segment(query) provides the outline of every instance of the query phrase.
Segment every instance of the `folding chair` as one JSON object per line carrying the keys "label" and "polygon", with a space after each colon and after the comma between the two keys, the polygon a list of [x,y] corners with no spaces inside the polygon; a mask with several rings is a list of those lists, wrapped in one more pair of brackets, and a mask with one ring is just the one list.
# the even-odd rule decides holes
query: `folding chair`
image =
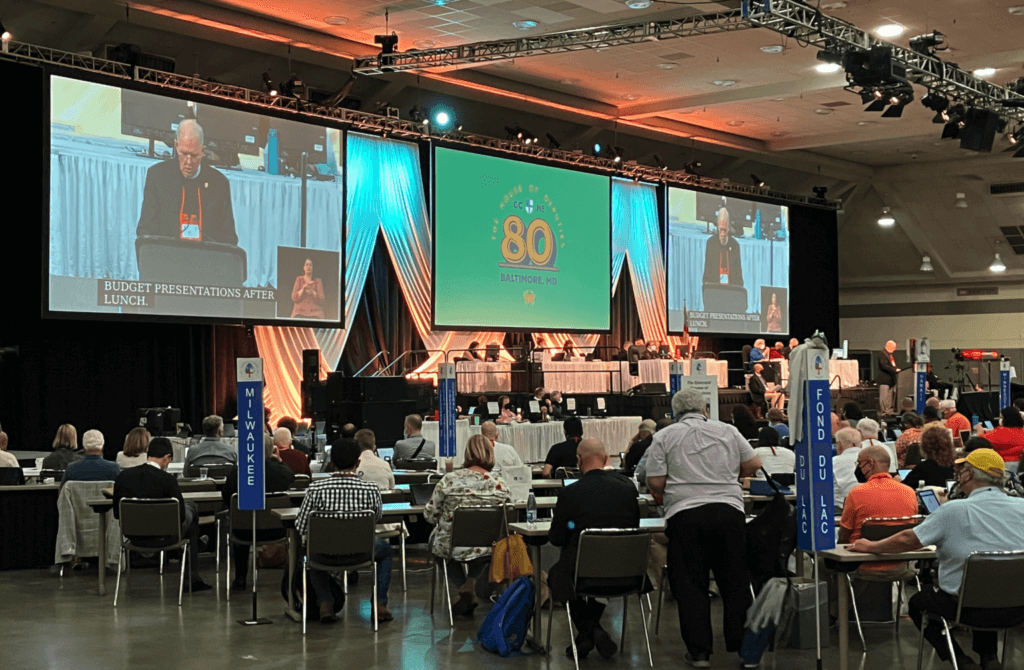
{"label": "folding chair", "polygon": [[1020,625],[1020,620],[1004,626],[992,627],[973,626],[963,620],[964,608],[977,609],[996,609],[1024,607],[1024,590],[1015,587],[1024,568],[1024,550],[999,552],[972,552],[965,562],[959,594],[956,619],[948,623],[945,618],[933,613],[923,612],[920,632],[917,670],[921,670],[924,644],[924,631],[930,617],[936,617],[942,622],[954,670],[959,670],[951,637],[951,627],[960,626],[975,631],[1000,631],[1004,632],[1003,647],[1004,662],[1006,655],[1006,640],[1009,629]]}
{"label": "folding chair", "polygon": [[[620,650],[624,646],[629,596],[636,595],[639,603],[650,665],[654,667],[646,621],[643,612],[642,590],[646,579],[650,547],[650,533],[639,529],[587,529],[580,533],[576,556],[574,579],[574,590],[577,597],[623,598],[622,630],[619,644]],[[624,579],[635,578],[635,583],[611,594],[605,589],[589,593],[586,587],[581,587],[581,580]],[[580,665],[573,632],[570,604],[566,603],[571,645],[577,670]],[[550,643],[554,609],[553,605],[549,611],[549,617],[546,647],[550,649]]]}
{"label": "folding chair", "polygon": [[[400,522],[401,528],[393,530],[380,530],[377,534],[378,537],[389,540],[395,537],[399,538],[400,544],[402,579],[403,591],[407,591],[406,564],[406,548],[405,541],[404,522]],[[400,503],[405,501],[405,493],[400,490],[386,490],[381,492],[382,504],[395,503]]]}
{"label": "folding chair", "polygon": [[[373,575],[371,616],[374,622],[374,632],[378,630],[377,615],[378,611],[377,592],[378,575],[376,562],[374,558],[376,514],[373,510],[346,513],[349,518],[339,518],[328,512],[315,512],[310,515],[306,543],[306,553],[303,559],[302,586],[303,634],[306,634],[308,610],[308,589],[307,584],[308,570],[316,569],[331,573],[342,571],[353,571],[372,566]],[[342,563],[347,558],[358,559],[368,555],[369,559],[350,563]],[[338,563],[320,561],[324,556],[338,559]]]}
{"label": "folding chair", "polygon": [[[189,539],[182,537],[182,525],[179,504],[175,498],[146,499],[129,498],[120,500],[119,517],[123,539],[120,549],[118,563],[118,572],[115,589],[114,608],[117,604],[122,567],[125,566],[130,589],[130,560],[126,560],[130,551],[150,552],[155,551],[161,552],[180,549],[182,553],[178,605],[181,606],[186,563],[189,559]],[[171,542],[154,546],[136,543],[147,538],[170,538]]]}

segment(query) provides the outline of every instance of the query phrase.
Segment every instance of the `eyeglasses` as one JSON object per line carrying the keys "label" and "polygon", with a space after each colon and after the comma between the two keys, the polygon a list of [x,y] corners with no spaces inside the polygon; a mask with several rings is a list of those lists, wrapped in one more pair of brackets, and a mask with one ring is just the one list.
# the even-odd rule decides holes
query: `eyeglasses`
{"label": "eyeglasses", "polygon": [[874,462],[874,459],[866,459],[864,460],[858,460],[857,463],[857,467],[860,468],[865,467],[863,466],[868,465],[873,462]]}

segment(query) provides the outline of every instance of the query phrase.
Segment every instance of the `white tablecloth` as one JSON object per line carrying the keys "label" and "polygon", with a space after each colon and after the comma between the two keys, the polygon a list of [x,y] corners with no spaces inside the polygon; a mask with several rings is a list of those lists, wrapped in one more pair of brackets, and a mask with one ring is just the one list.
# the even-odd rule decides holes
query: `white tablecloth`
{"label": "white tablecloth", "polygon": [[460,393],[511,392],[511,362],[460,361],[456,363],[457,388]]}
{"label": "white tablecloth", "polygon": [[[499,425],[498,441],[512,445],[525,463],[543,461],[552,445],[565,440],[562,422],[546,422],[548,423]],[[643,417],[615,417],[604,419],[583,419],[584,438],[595,438],[601,440],[610,455],[615,455],[624,450],[635,433]],[[480,432],[479,426],[470,424],[467,419],[457,421],[456,434],[457,454],[455,460],[457,464],[462,462],[465,446],[470,436]],[[438,442],[439,424],[435,421],[424,422],[422,433],[425,438]]]}
{"label": "white tablecloth", "polygon": [[[859,382],[859,375],[858,362],[855,360],[830,360],[829,365],[830,387],[833,389],[846,389],[858,386]],[[769,361],[781,363],[782,380],[783,384],[788,383],[789,375],[789,367],[788,360],[784,359],[780,361]]]}
{"label": "white tablecloth", "polygon": [[[639,376],[629,375],[629,362],[577,362],[567,363],[546,361],[543,363],[544,387],[550,390],[561,390],[564,394],[581,393],[620,393],[642,383],[664,383],[667,390],[670,386],[669,374],[671,361],[666,359],[639,360]],[[718,379],[718,388],[725,388],[728,384],[728,365],[727,361],[709,360],[709,369]],[[683,360],[684,374],[689,374],[691,361]]]}

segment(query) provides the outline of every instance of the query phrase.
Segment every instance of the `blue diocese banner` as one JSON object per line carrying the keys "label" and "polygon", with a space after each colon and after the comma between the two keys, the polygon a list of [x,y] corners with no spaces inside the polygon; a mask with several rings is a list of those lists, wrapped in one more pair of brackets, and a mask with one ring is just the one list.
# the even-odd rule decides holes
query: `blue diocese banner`
{"label": "blue diocese banner", "polygon": [[439,417],[440,421],[438,453],[438,457],[452,458],[456,457],[456,425],[457,417],[455,365],[450,363],[443,363],[439,365],[438,383],[439,405]]}
{"label": "blue diocese banner", "polygon": [[802,441],[796,447],[797,469],[798,546],[805,550],[821,551],[835,547],[834,518],[834,501],[831,432],[831,397],[826,370],[824,379],[811,379],[806,382],[805,424]]}
{"label": "blue diocese banner", "polygon": [[263,363],[261,358],[238,358],[236,362],[238,410],[238,496],[238,510],[263,510],[265,506],[263,425],[264,421],[263,398]]}

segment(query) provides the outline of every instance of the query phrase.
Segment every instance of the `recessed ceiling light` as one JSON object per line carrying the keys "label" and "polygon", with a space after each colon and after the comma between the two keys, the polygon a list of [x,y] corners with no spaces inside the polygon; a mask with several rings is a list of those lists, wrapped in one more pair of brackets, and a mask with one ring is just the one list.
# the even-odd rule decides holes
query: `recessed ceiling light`
{"label": "recessed ceiling light", "polygon": [[670,70],[678,67],[678,64],[673,62],[660,62],[655,65],[658,69],[666,70]]}
{"label": "recessed ceiling light", "polygon": [[827,115],[832,114],[833,110],[826,108],[819,108],[815,110],[815,114],[816,113],[820,115]]}
{"label": "recessed ceiling light", "polygon": [[652,0],[627,0],[625,4],[632,9],[644,9],[648,8],[652,4]]}
{"label": "recessed ceiling light", "polygon": [[857,124],[859,126],[865,126],[873,123],[875,122],[869,121],[858,121]]}
{"label": "recessed ceiling light", "polygon": [[783,97],[777,97],[770,99],[775,102],[780,102],[785,100],[785,98]]}
{"label": "recessed ceiling light", "polygon": [[349,20],[347,17],[339,16],[329,16],[324,19],[325,24],[338,26],[347,24]]}
{"label": "recessed ceiling light", "polygon": [[745,121],[739,120],[731,120],[727,122],[727,125],[733,127],[738,127],[743,125]]}
{"label": "recessed ceiling light", "polygon": [[783,137],[787,135],[788,133],[784,131],[776,131],[771,133],[770,134],[771,137]]}
{"label": "recessed ceiling light", "polygon": [[1013,6],[1008,8],[1009,14],[1020,16],[1024,15],[1024,5],[1020,5],[1018,6]]}
{"label": "recessed ceiling light", "polygon": [[769,45],[767,46],[762,46],[761,49],[764,53],[775,54],[780,53],[784,51],[784,45]]}
{"label": "recessed ceiling light", "polygon": [[736,80],[716,80],[712,82],[715,86],[726,87],[732,86],[736,84]]}
{"label": "recessed ceiling light", "polygon": [[415,46],[421,49],[429,49],[435,47],[437,43],[436,41],[428,39],[424,39],[413,42]]}
{"label": "recessed ceiling light", "polygon": [[531,29],[537,26],[539,22],[532,20],[520,20],[515,22],[511,25],[521,30],[526,30]]}
{"label": "recessed ceiling light", "polygon": [[886,24],[878,27],[875,31],[879,36],[889,38],[896,37],[902,34],[905,29],[904,27],[898,24]]}
{"label": "recessed ceiling light", "polygon": [[637,100],[641,97],[639,94],[631,93],[623,96],[625,100],[633,101]]}
{"label": "recessed ceiling light", "polygon": [[562,79],[559,83],[563,85],[576,85],[580,83],[580,80],[576,79]]}
{"label": "recessed ceiling light", "polygon": [[820,9],[827,11],[831,11],[845,8],[848,3],[840,1],[841,2],[834,2],[821,5]]}
{"label": "recessed ceiling light", "polygon": [[986,77],[994,75],[996,71],[995,68],[989,68],[980,68],[973,71],[973,75],[979,77]]}
{"label": "recessed ceiling light", "polygon": [[815,66],[816,71],[823,74],[828,74],[837,72],[841,70],[842,66],[836,63],[821,63]]}

